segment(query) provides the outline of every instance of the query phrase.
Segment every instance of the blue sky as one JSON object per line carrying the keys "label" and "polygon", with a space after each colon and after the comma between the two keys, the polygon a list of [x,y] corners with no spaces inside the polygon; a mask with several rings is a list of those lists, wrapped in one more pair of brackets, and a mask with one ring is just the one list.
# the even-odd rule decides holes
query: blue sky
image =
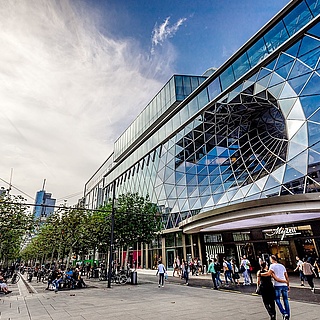
{"label": "blue sky", "polygon": [[169,19],[168,27],[172,26],[182,19],[184,20],[178,30],[161,45],[169,43],[175,47],[178,55],[172,66],[177,73],[196,74],[201,74],[208,68],[212,66],[218,67],[232,54],[251,37],[268,21],[287,4],[289,0],[273,0],[269,1],[257,0],[247,0],[243,1],[235,0],[208,0],[198,1],[164,0],[160,1],[154,0],[127,1],[123,0],[116,1],[88,0],[90,6],[99,10],[103,16],[107,18],[106,24],[102,28],[103,32],[116,38],[132,38],[139,42],[146,52],[150,50],[153,30],[160,27],[168,17]]}
{"label": "blue sky", "polygon": [[[28,201],[33,201],[36,191],[41,189],[44,179],[46,179],[46,188],[61,204],[65,198],[73,205],[82,195],[85,183],[112,152],[114,142],[125,129],[137,116],[173,74],[201,74],[213,66],[218,67],[280,10],[289,1],[277,0],[218,1],[150,0],[132,1],[116,0],[1,0],[0,5],[0,84],[0,148],[1,152],[0,173],[0,186],[7,187],[13,169],[12,184],[25,193]],[[13,189],[13,193],[20,194],[19,190]]]}

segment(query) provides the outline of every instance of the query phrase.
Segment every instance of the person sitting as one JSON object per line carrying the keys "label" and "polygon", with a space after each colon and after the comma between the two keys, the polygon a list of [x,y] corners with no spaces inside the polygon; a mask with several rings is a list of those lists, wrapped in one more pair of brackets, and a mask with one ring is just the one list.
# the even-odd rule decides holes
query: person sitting
{"label": "person sitting", "polygon": [[13,291],[10,291],[7,285],[4,280],[4,278],[0,272],[0,292],[5,292],[3,293],[8,294],[12,292]]}

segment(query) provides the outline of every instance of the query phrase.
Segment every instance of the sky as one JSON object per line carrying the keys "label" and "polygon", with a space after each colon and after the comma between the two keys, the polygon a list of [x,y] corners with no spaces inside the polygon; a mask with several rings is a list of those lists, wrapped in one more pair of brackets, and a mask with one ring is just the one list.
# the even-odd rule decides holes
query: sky
{"label": "sky", "polygon": [[60,205],[65,199],[70,206],[83,196],[84,185],[112,152],[114,142],[170,78],[174,74],[202,75],[209,67],[218,67],[234,53],[290,1],[286,0],[192,0],[0,0],[0,7],[0,166],[0,187],[8,188],[8,182],[12,183],[11,194],[21,194],[32,204],[37,191],[41,190],[45,180],[45,188]]}

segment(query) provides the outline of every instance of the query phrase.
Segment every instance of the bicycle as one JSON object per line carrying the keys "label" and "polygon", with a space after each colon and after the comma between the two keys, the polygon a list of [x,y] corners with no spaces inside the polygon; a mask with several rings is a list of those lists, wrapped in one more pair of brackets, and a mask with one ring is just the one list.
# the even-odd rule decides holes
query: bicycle
{"label": "bicycle", "polygon": [[20,280],[20,276],[16,270],[11,277],[10,273],[9,275],[8,273],[4,275],[4,277],[5,281],[11,283],[11,284],[15,284]]}

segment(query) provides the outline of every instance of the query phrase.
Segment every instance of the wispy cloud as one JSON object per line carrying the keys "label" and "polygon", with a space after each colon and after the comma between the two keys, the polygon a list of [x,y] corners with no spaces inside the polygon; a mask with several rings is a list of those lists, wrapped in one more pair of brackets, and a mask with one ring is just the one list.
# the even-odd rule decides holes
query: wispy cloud
{"label": "wispy cloud", "polygon": [[167,17],[163,23],[159,26],[156,24],[153,30],[152,35],[152,53],[154,50],[155,46],[160,45],[168,38],[170,38],[174,36],[178,30],[181,25],[186,21],[186,18],[180,18],[175,24],[171,25],[169,24],[170,17]]}
{"label": "wispy cloud", "polygon": [[[100,33],[97,23],[104,19],[96,19],[98,13],[94,12],[81,1],[55,0],[1,0],[0,5],[0,144],[1,155],[0,170],[0,178],[9,180],[10,168],[14,169],[13,184],[33,196],[41,186],[43,179],[47,178],[47,189],[57,198],[83,190],[84,184],[112,151],[114,141],[160,88],[164,80],[172,75],[170,52],[155,55],[151,58],[132,40],[121,39],[117,40]],[[170,28],[164,27],[155,38],[158,42],[175,33],[182,21]]]}

